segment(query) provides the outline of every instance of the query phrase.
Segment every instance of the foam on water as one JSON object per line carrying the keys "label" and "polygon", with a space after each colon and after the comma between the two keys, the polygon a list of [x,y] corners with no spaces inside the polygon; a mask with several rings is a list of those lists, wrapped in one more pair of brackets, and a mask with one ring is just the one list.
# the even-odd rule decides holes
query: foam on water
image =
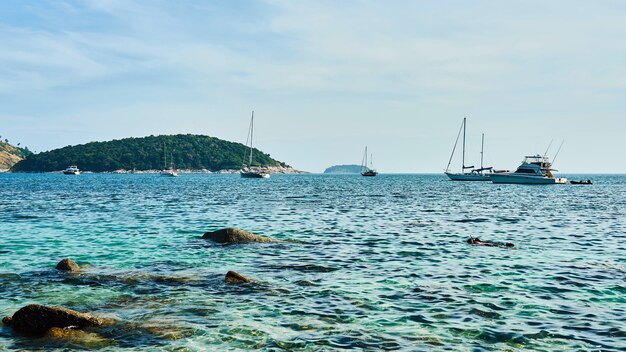
{"label": "foam on water", "polygon": [[[5,316],[30,303],[58,305],[116,318],[123,322],[101,332],[109,343],[85,348],[144,350],[186,348],[190,350],[252,348],[300,350],[340,349],[459,350],[487,349],[588,350],[617,350],[626,346],[626,176],[593,176],[594,186],[530,186],[450,182],[442,175],[382,175],[376,177],[313,175],[274,175],[268,180],[241,179],[238,175],[182,175],[176,179],[148,175],[24,175],[0,174],[0,315]],[[288,242],[221,245],[199,239],[205,231],[234,226]],[[77,348],[65,342],[20,337],[5,327],[0,328],[0,348]],[[67,256],[88,267],[81,275],[67,275],[54,271],[55,263]],[[488,240],[515,243],[515,248],[468,246],[465,241],[469,234]],[[255,284],[233,285],[223,283],[223,274],[232,269],[256,280]]]}

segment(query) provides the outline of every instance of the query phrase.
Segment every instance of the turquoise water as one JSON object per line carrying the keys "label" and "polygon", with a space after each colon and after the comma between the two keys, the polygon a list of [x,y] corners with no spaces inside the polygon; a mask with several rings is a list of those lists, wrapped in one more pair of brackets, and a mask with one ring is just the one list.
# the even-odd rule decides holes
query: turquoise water
{"label": "turquoise water", "polygon": [[[183,175],[175,179],[150,175],[40,175],[0,174],[0,315],[5,316],[30,303],[59,305],[121,320],[119,324],[99,332],[107,342],[82,348],[105,350],[206,350],[249,349],[286,350],[386,349],[409,350],[618,350],[626,347],[626,176],[569,176],[574,179],[594,179],[594,186],[527,186],[450,182],[442,175],[382,175],[375,177],[316,175],[274,175],[268,180],[242,179],[237,175]],[[202,233],[231,225],[288,242],[221,245],[201,240]],[[18,336],[4,326],[0,328],[0,350],[81,347],[69,343]],[[58,274],[53,267],[66,256],[88,267],[79,275]],[[515,249],[470,246],[465,243],[469,234],[488,240],[514,242]],[[230,269],[256,280],[256,284],[225,284],[222,277]]]}

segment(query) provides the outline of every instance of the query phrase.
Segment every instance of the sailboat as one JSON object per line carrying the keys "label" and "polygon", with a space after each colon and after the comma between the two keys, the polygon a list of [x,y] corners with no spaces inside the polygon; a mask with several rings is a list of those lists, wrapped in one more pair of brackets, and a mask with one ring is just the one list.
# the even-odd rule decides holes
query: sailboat
{"label": "sailboat", "polygon": [[367,147],[366,145],[363,158],[361,166],[361,175],[364,176],[368,176],[370,177],[377,176],[377,172],[373,167],[373,160],[372,162],[373,157],[371,155],[369,160],[370,164],[368,168],[368,156]]}
{"label": "sailboat", "polygon": [[[484,143],[484,133],[482,134],[481,153],[481,163],[480,168],[474,168],[474,166],[465,166],[466,136],[466,118],[464,118],[451,155],[445,173],[453,181],[490,181],[490,175],[493,171],[493,167],[483,167]],[[456,173],[450,172],[450,165],[452,161],[461,132],[463,132],[462,169],[460,173]],[[470,172],[466,172],[466,170],[471,170]]]}
{"label": "sailboat", "polygon": [[246,163],[246,157],[244,156],[243,164],[241,169],[240,174],[242,178],[270,178],[270,173],[263,169],[259,167],[253,167],[253,143],[254,121],[254,111],[252,111],[252,115],[249,130],[248,137],[246,143],[247,146],[249,141],[249,155],[247,166]]}
{"label": "sailboat", "polygon": [[170,160],[170,165],[171,166],[167,167],[166,146],[164,142],[164,168],[160,173],[161,176],[173,177],[177,177],[178,175],[177,171],[173,168],[173,159],[172,154]]}

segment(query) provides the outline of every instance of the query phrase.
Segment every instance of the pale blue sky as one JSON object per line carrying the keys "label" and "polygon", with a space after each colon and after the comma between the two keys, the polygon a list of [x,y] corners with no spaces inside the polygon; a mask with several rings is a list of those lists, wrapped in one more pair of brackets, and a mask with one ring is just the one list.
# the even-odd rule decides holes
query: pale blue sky
{"label": "pale blue sky", "polygon": [[626,1],[611,1],[171,1],[94,0],[90,1],[31,1],[7,0],[0,2],[0,135],[39,151],[92,141],[156,134],[195,133],[244,143],[251,109],[256,111],[256,145],[276,158],[304,170],[317,172],[333,164],[360,163],[363,147],[368,144],[380,172],[440,172],[445,168],[462,117],[468,115],[468,160],[479,162],[480,132],[486,133],[486,163],[501,168],[515,168],[524,154],[543,153],[550,140],[566,140],[555,166],[563,172],[626,172],[626,97]]}

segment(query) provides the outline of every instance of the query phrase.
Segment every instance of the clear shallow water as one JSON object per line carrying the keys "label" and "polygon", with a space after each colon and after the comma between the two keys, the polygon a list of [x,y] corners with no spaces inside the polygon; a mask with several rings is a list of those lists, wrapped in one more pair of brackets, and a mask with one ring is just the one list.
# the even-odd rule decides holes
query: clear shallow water
{"label": "clear shallow water", "polygon": [[[626,347],[626,176],[570,176],[574,179],[594,179],[594,186],[531,186],[449,182],[443,175],[383,175],[376,177],[313,175],[274,175],[268,180],[241,179],[238,175],[183,175],[175,179],[150,175],[0,175],[0,315],[5,316],[30,303],[58,305],[120,319],[123,323],[100,332],[109,342],[84,348],[142,350],[262,349],[275,350],[391,349],[406,350],[618,350]],[[205,231],[232,226],[290,242],[264,244],[218,245],[199,239]],[[4,326],[0,328],[0,349],[68,348],[68,344],[17,336]],[[90,266],[80,275],[61,275],[52,268],[65,256]],[[515,242],[514,249],[469,246],[465,242],[469,233],[486,240]],[[251,285],[223,284],[223,274],[232,269],[258,281]]]}

